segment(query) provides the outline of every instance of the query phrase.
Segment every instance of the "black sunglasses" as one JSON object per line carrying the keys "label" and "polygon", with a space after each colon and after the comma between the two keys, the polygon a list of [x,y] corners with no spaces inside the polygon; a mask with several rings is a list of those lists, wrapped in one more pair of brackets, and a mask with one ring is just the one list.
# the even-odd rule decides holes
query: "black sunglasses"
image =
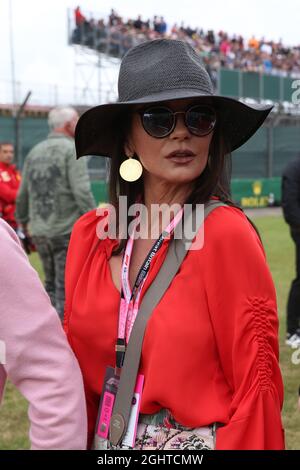
{"label": "black sunglasses", "polygon": [[176,124],[176,115],[180,114],[184,114],[184,118],[185,124],[191,134],[201,137],[203,137],[211,133],[215,126],[216,122],[216,112],[212,106],[199,104],[191,107],[184,111],[173,112],[172,110],[167,107],[161,106],[153,106],[136,112],[140,115],[142,124],[145,131],[151,136],[157,138],[163,138],[169,135],[174,131]]}

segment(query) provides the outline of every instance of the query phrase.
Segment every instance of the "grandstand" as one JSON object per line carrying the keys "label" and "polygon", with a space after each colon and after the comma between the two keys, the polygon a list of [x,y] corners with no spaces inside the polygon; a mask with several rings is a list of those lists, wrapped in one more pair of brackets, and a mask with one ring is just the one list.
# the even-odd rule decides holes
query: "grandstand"
{"label": "grandstand", "polygon": [[247,40],[240,36],[231,37],[225,32],[204,31],[201,27],[194,29],[176,24],[168,29],[165,18],[156,16],[151,20],[144,21],[140,15],[135,18],[122,19],[114,9],[106,17],[82,11],[79,6],[74,11],[68,10],[68,40],[70,45],[83,53],[93,51],[99,57],[105,57],[115,60],[121,59],[130,48],[146,40],[164,37],[189,41],[201,56],[214,85],[216,93],[225,95],[251,102],[270,103],[274,104],[274,110],[265,124],[249,142],[233,154],[233,181],[232,186],[233,196],[244,206],[264,206],[272,204],[279,204],[281,196],[280,189],[280,178],[282,170],[288,160],[295,158],[300,150],[299,126],[300,120],[299,106],[295,106],[292,101],[294,80],[300,77],[300,47],[286,47],[281,43],[253,38]]}
{"label": "grandstand", "polygon": [[[225,31],[206,31],[201,27],[193,29],[183,24],[168,25],[167,20],[159,16],[145,20],[141,17],[122,19],[114,9],[105,16],[83,11],[78,7],[74,10],[68,10],[68,25],[67,38],[69,46],[73,48],[75,61],[75,87],[82,92],[74,95],[74,105],[81,111],[92,105],[115,100],[117,96],[116,87],[117,74],[121,59],[130,48],[145,40],[166,37],[188,41],[198,50],[209,73],[217,93],[250,102],[273,104],[274,109],[264,125],[251,140],[233,154],[233,178],[232,187],[233,197],[245,207],[257,207],[280,203],[280,178],[283,167],[300,153],[300,105],[293,103],[293,97],[300,75],[300,46],[288,47],[281,43],[253,37],[248,39],[235,35],[230,37]],[[21,123],[22,162],[29,148],[46,135],[46,109],[27,107]],[[105,160],[91,158],[89,164],[95,190],[98,198],[105,198]],[[1,106],[0,111],[0,119],[3,137],[13,140],[12,127],[9,123],[13,117],[11,110],[8,106]],[[96,81],[97,89],[93,88]]]}
{"label": "grandstand", "polygon": [[207,65],[214,71],[220,68],[235,69],[254,72],[261,72],[277,76],[300,78],[300,46],[290,47],[284,46],[281,42],[277,43],[263,39],[259,40],[253,37],[247,41],[241,36],[235,35],[231,37],[224,31],[215,32],[211,30],[207,31],[197,28],[184,27],[183,22],[180,27],[175,23],[167,32],[167,24],[163,18],[155,16],[152,21],[142,21],[141,14],[135,19],[122,19],[113,9],[107,18],[99,18],[95,19],[95,15],[91,13],[82,13],[80,7],[77,7],[74,12],[70,9],[68,14],[69,34],[69,44],[76,44],[88,47],[112,56],[121,58],[130,48],[146,40],[166,37],[188,41],[198,51]]}

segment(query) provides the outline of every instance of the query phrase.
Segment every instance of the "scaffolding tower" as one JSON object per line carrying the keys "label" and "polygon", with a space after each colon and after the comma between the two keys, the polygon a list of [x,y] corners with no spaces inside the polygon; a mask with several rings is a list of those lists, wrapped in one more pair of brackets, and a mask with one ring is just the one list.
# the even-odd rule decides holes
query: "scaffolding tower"
{"label": "scaffolding tower", "polygon": [[74,11],[69,9],[68,12],[68,44],[74,49],[74,102],[78,105],[96,105],[116,101],[117,97],[117,80],[121,59],[110,55],[104,48],[98,49],[96,44],[100,41],[96,36],[96,30],[91,38],[89,38],[89,42],[83,41],[75,42],[73,37],[76,26],[74,18]]}

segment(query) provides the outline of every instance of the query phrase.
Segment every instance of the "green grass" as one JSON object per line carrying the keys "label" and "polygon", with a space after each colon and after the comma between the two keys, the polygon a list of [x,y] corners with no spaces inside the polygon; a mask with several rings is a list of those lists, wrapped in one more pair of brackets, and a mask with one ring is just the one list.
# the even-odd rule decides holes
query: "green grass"
{"label": "green grass", "polygon": [[[280,323],[280,361],[285,387],[285,398],[283,410],[283,421],[285,429],[287,449],[300,449],[300,412],[297,408],[297,393],[300,382],[300,365],[294,365],[291,360],[291,349],[284,345],[285,335],[285,312],[288,293],[291,281],[294,276],[294,245],[290,238],[288,228],[281,217],[256,218],[255,223],[260,231],[265,247],[269,265],[272,273],[276,288]],[[0,449],[25,449],[29,447],[28,435],[27,404],[10,382],[7,386],[4,402],[0,412]],[[40,263],[37,255],[32,255],[31,260],[32,264],[38,271],[43,280],[43,275]]]}

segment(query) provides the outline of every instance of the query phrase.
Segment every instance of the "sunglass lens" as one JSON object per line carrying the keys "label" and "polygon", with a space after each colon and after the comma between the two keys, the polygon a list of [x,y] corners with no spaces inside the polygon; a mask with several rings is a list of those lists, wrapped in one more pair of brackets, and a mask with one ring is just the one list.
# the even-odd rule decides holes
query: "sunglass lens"
{"label": "sunglass lens", "polygon": [[203,136],[209,134],[213,129],[215,125],[216,121],[216,115],[214,109],[207,106],[194,106],[187,112],[186,119],[187,127],[189,128],[190,132],[194,134],[199,136]]}
{"label": "sunglass lens", "polygon": [[152,136],[158,138],[167,136],[170,132],[173,126],[173,116],[171,112],[164,108],[160,108],[151,108],[145,111],[142,118],[143,122],[144,130]]}

